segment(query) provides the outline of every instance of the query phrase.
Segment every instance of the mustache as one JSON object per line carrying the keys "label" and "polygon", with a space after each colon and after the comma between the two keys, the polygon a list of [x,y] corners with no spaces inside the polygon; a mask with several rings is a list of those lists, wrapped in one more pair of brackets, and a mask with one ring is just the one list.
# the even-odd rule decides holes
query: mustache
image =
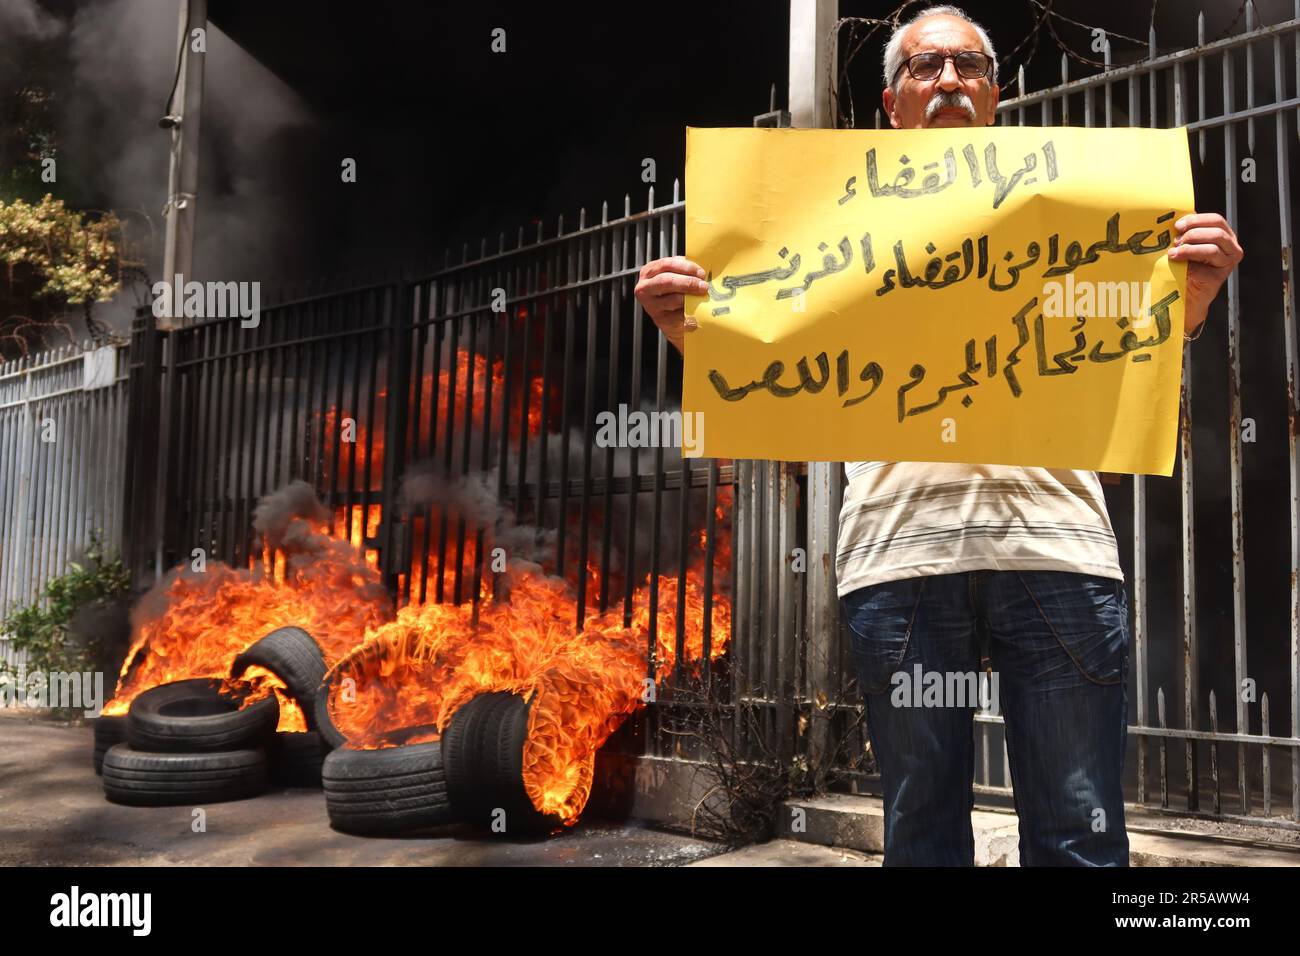
{"label": "mustache", "polygon": [[975,108],[969,97],[962,91],[940,91],[930,100],[926,107],[925,117],[927,121],[933,119],[941,109],[952,108],[960,109],[967,113],[969,118],[974,119],[975,115]]}

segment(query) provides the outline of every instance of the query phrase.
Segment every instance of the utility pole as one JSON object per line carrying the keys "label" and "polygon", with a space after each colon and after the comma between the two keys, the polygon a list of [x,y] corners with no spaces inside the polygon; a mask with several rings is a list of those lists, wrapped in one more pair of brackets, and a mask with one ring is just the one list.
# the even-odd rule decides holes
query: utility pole
{"label": "utility pole", "polygon": [[[199,160],[199,140],[207,33],[207,0],[180,0],[178,35],[178,66],[176,84],[166,113],[159,125],[171,132],[168,197],[164,212],[166,222],[163,279],[170,284],[179,273],[188,282],[192,272]],[[179,324],[179,317],[171,315],[171,303],[181,296],[179,292],[168,300],[167,323],[171,328]]]}
{"label": "utility pole", "polygon": [[[180,299],[180,289],[165,297],[164,317],[156,318],[151,305],[139,309],[131,331],[125,491],[123,535],[120,549],[131,571],[133,584],[140,588],[162,576],[164,559],[161,529],[166,528],[168,436],[163,426],[175,371],[170,356],[164,353],[167,330],[180,326],[180,316],[173,315],[173,304]],[[166,222],[163,279],[170,287],[179,275],[189,280],[192,270],[199,154],[199,135],[207,35],[207,0],[180,0],[176,70],[166,113],[158,122],[170,135],[168,196],[163,212]]]}
{"label": "utility pole", "polygon": [[838,17],[838,0],[791,0],[790,9],[788,104],[792,126],[798,128],[828,128],[832,126],[831,85],[837,62],[837,44],[831,41],[831,34]]}

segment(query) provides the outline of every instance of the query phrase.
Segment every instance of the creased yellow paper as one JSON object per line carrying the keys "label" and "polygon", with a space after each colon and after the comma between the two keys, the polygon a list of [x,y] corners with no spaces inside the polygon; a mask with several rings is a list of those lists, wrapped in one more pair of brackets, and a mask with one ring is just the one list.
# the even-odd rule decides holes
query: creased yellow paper
{"label": "creased yellow paper", "polygon": [[859,460],[969,462],[1171,475],[1177,435],[1186,266],[1168,261],[1177,219],[1195,209],[1185,130],[992,127],[936,130],[803,130],[687,128],[686,254],[710,273],[709,295],[686,297],[686,311],[700,326],[685,337],[683,413],[699,413],[694,454],[716,457],[838,461]]}

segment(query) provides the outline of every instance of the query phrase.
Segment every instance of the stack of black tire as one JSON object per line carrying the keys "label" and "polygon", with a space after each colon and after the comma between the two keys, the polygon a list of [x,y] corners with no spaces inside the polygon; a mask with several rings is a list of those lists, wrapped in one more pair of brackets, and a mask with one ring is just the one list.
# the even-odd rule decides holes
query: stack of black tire
{"label": "stack of black tire", "polygon": [[530,703],[520,696],[504,692],[477,695],[457,710],[439,741],[406,743],[412,737],[438,732],[435,726],[408,727],[388,732],[367,749],[351,748],[330,715],[330,688],[342,671],[338,667],[327,676],[316,699],[316,724],[327,743],[334,747],[323,762],[322,781],[331,826],[340,831],[366,835],[393,835],[462,821],[507,834],[529,834],[554,830],[561,822],[536,811],[523,786],[522,765]]}
{"label": "stack of black tire", "polygon": [[300,628],[287,627],[271,632],[234,660],[231,676],[238,679],[254,664],[265,668],[279,677],[302,708],[308,723],[307,733],[276,733],[280,707],[274,694],[248,704],[249,684],[237,682],[233,691],[221,693],[221,679],[199,678],[159,685],[136,696],[126,717],[100,717],[95,723],[94,770],[102,775],[106,797],[112,802],[138,806],[188,805],[246,798],[264,792],[273,782],[283,785],[318,785],[325,751],[320,735],[312,729],[315,693],[327,668],[316,641]]}
{"label": "stack of black tire", "polygon": [[351,662],[348,657],[328,673],[319,645],[301,628],[287,627],[271,632],[234,660],[230,677],[239,679],[255,664],[277,675],[305,713],[307,733],[276,733],[280,708],[274,695],[247,704],[248,683],[237,681],[244,694],[222,692],[219,678],[201,678],[160,685],[137,695],[126,717],[100,717],[95,724],[95,763],[109,801],[140,806],[188,805],[251,797],[272,785],[322,785],[332,827],[344,832],[369,835],[397,834],[462,821],[506,834],[533,834],[554,831],[562,821],[537,811],[524,789],[522,770],[531,700],[506,692],[479,694],[457,709],[439,740],[409,742],[439,733],[434,725],[393,729],[365,747],[351,747],[330,714],[330,693]]}

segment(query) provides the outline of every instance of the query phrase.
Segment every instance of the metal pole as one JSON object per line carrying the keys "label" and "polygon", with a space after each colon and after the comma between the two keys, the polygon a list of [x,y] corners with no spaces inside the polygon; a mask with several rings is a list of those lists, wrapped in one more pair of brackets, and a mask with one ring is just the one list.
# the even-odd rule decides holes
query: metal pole
{"label": "metal pole", "polygon": [[831,96],[830,82],[837,60],[837,45],[829,40],[838,16],[838,0],[791,0],[790,9],[788,102],[792,126],[799,128],[828,128],[832,126]]}
{"label": "metal pole", "polygon": [[[832,664],[838,646],[839,612],[834,573],[839,508],[842,492],[843,469],[840,463],[814,462],[808,463],[807,498],[806,610],[803,618],[806,623],[806,692],[812,701],[837,701],[840,674]],[[831,79],[835,74],[838,44],[830,39],[838,14],[838,0],[791,0],[790,18],[788,102],[792,127],[832,127]],[[831,710],[814,707],[806,741],[809,766],[821,769],[828,756]],[[777,689],[782,694],[796,686],[792,682]],[[789,553],[785,553],[781,567],[786,570]],[[739,512],[743,499],[739,495],[735,506]],[[787,479],[794,484],[793,470]]]}
{"label": "metal pole", "polygon": [[[178,47],[179,66],[177,84],[169,105],[168,114],[161,122],[171,133],[168,197],[164,212],[166,223],[163,278],[170,284],[178,274],[187,280],[191,277],[198,182],[199,142],[205,55],[193,49],[199,42],[194,31],[203,30],[202,49],[206,50],[207,0],[181,0],[179,8]],[[171,325],[177,323],[169,300],[167,314]]]}

